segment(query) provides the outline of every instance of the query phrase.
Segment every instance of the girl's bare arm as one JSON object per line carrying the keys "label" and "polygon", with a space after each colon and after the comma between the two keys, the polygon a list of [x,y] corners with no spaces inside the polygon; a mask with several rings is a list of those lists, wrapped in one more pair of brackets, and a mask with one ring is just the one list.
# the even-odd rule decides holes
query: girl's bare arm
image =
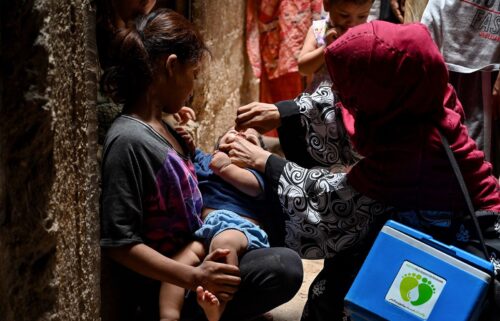
{"label": "girl's bare arm", "polygon": [[187,289],[196,290],[196,287],[200,285],[207,289],[222,299],[230,299],[235,293],[240,282],[239,269],[235,266],[216,262],[214,261],[222,259],[229,254],[227,250],[220,250],[210,253],[202,263],[202,264],[196,267],[177,262],[161,254],[150,247],[142,243],[135,244],[105,249],[105,251],[112,259],[134,271],[150,278],[164,282],[168,282]]}

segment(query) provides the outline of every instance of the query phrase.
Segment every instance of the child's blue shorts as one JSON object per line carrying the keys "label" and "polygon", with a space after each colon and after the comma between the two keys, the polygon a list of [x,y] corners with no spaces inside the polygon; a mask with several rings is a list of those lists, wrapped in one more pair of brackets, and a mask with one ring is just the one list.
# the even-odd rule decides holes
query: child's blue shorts
{"label": "child's blue shorts", "polygon": [[210,243],[213,237],[226,230],[233,229],[240,231],[247,237],[248,243],[247,249],[249,250],[269,247],[269,244],[267,234],[260,227],[237,214],[231,211],[225,210],[215,210],[206,217],[204,223],[195,233],[196,238],[205,239],[206,244]]}

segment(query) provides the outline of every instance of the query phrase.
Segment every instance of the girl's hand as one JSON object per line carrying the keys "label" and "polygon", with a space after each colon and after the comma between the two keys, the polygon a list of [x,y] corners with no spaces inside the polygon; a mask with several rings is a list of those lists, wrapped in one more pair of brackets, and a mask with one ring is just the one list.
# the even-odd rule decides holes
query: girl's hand
{"label": "girl's hand", "polygon": [[210,169],[217,175],[221,175],[220,174],[223,170],[225,168],[231,164],[231,161],[228,155],[224,153],[217,150],[213,153],[212,159],[209,165]]}
{"label": "girl's hand", "polygon": [[188,149],[191,154],[194,154],[196,146],[195,145],[194,140],[190,133],[183,127],[182,126],[178,126],[174,128],[178,134],[182,137],[186,144]]}
{"label": "girl's hand", "polygon": [[276,105],[258,102],[254,102],[247,105],[239,107],[237,111],[237,116],[235,122],[236,123],[235,128],[238,131],[242,131],[248,128],[253,128],[262,134],[271,130],[279,127],[281,124],[280,114]]}
{"label": "girl's hand", "polygon": [[235,137],[233,142],[224,144],[219,146],[219,149],[227,153],[231,161],[231,163],[244,168],[252,168],[259,171],[263,173],[265,171],[265,167],[267,160],[271,153],[252,143],[248,141],[240,135]]}
{"label": "girl's hand", "polygon": [[201,286],[215,295],[220,299],[224,301],[231,300],[236,292],[241,281],[239,268],[236,266],[223,263],[230,251],[226,249],[217,249],[206,256],[204,260],[196,269],[194,284],[197,285],[194,287]]}
{"label": "girl's hand", "polygon": [[187,123],[190,120],[194,121],[195,119],[196,121],[196,116],[194,111],[191,107],[183,106],[177,113],[173,114],[174,119],[178,122],[179,125],[183,125]]}

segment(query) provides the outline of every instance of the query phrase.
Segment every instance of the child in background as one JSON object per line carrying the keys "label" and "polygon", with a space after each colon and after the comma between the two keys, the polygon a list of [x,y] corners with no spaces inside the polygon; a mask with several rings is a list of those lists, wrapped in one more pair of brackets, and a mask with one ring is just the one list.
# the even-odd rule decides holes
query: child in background
{"label": "child in background", "polygon": [[323,6],[328,15],[325,19],[314,21],[308,32],[298,59],[299,72],[304,75],[314,77],[304,92],[313,93],[319,86],[331,86],[331,82],[330,77],[326,68],[324,57],[324,49],[337,38],[345,33],[350,28],[361,24],[367,22],[367,20],[374,0],[323,0]]}
{"label": "child in background", "polygon": [[[258,226],[260,217],[266,210],[263,194],[263,178],[255,171],[241,168],[231,163],[229,157],[224,153],[216,151],[212,154],[205,153],[195,148],[192,137],[188,132],[181,127],[176,127],[177,132],[183,137],[189,148],[194,155],[193,160],[204,205],[202,216],[204,222],[201,228],[195,232],[195,236],[201,241],[194,241],[172,258],[182,263],[196,266],[201,262],[205,253],[211,253],[217,249],[229,249],[229,254],[226,258],[225,263],[238,266],[238,257],[245,252],[250,250],[269,247],[266,233]],[[184,289],[169,283],[162,283],[160,294],[160,321],[166,321],[179,320],[185,293]],[[201,287],[197,287],[197,299],[199,304],[203,309],[209,321],[218,321],[223,313],[226,303]],[[218,143],[226,144],[233,141],[236,135],[241,135],[254,144],[263,147],[262,137],[253,129],[247,129],[243,134],[231,129],[220,138]],[[185,119],[193,117],[194,113],[185,106],[177,119]]]}

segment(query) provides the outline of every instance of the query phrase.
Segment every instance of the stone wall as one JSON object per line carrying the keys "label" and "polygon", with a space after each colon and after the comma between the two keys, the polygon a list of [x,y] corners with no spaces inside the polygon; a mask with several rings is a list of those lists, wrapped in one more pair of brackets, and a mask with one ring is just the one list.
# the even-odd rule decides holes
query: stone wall
{"label": "stone wall", "polygon": [[245,46],[245,1],[238,0],[216,1],[208,1],[194,0],[192,13],[194,22],[200,29],[211,52],[212,56],[206,65],[204,70],[198,78],[194,91],[193,107],[197,114],[199,125],[197,134],[199,146],[206,151],[212,151],[217,138],[231,126],[234,122],[237,107],[258,99],[258,82],[253,76],[246,57]]}
{"label": "stone wall", "polygon": [[[96,118],[97,66],[95,51],[95,24],[92,0],[28,0],[26,1],[0,1],[0,41],[2,77],[0,81],[0,252],[0,320],[100,320],[100,264],[98,211],[99,179],[97,157],[97,122]],[[200,28],[212,52],[212,58],[196,83],[193,105],[199,117],[198,144],[206,150],[210,150],[217,137],[234,121],[236,107],[257,98],[257,85],[245,60],[244,37],[245,1],[236,0],[220,1],[193,0],[192,18]]]}
{"label": "stone wall", "polygon": [[94,17],[89,0],[34,0],[28,1],[1,1],[2,102],[0,144],[1,152],[0,225],[0,320],[99,320],[98,181],[98,170],[96,158],[96,119],[95,114],[96,76],[94,46]]}

